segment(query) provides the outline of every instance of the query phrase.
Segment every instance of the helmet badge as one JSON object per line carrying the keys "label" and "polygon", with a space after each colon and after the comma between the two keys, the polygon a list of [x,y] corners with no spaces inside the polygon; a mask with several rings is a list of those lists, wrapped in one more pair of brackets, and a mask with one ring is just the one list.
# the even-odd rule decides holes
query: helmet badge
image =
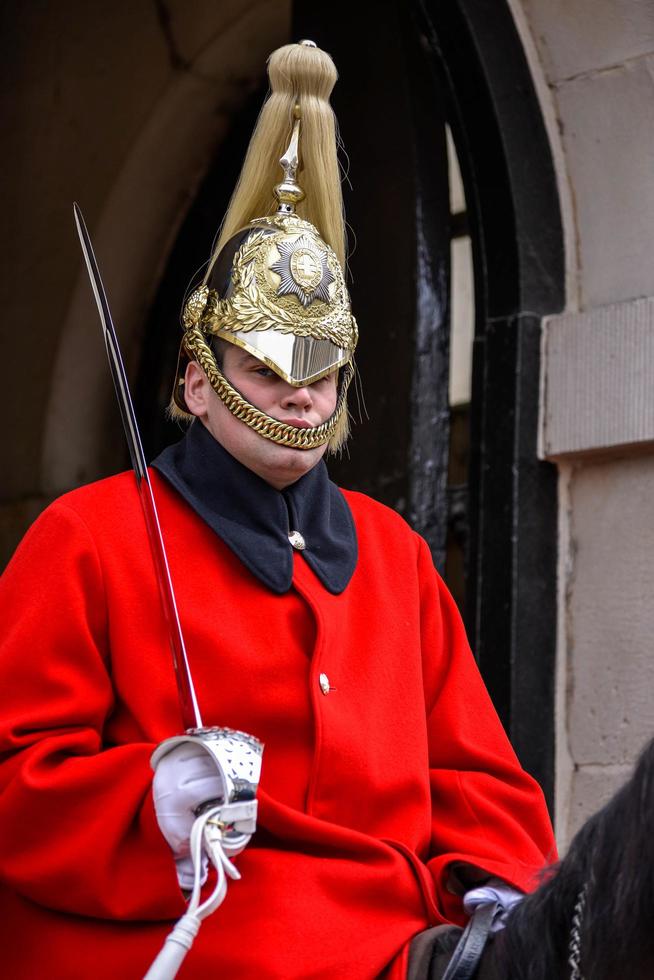
{"label": "helmet badge", "polygon": [[304,308],[317,299],[330,303],[329,287],[335,278],[327,263],[327,255],[316,247],[315,241],[306,234],[292,241],[281,241],[276,245],[281,257],[269,268],[280,276],[280,284],[277,290],[277,295],[281,296],[290,294],[295,295]]}

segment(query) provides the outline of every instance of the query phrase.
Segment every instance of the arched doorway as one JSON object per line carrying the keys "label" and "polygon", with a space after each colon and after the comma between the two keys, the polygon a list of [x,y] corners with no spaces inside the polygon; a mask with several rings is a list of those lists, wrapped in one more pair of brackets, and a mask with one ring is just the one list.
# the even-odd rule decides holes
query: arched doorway
{"label": "arched doorway", "polygon": [[[304,2],[295,3],[295,36],[315,36],[335,56],[344,82],[338,113],[356,187],[347,211],[357,233],[357,249],[351,260],[358,314],[365,324],[383,324],[384,337],[372,357],[362,345],[361,372],[376,413],[366,440],[356,444],[356,470],[362,482],[376,480],[373,492],[389,502],[388,487],[412,522],[428,539],[438,565],[444,567],[448,515],[466,538],[465,614],[470,640],[495,704],[524,766],[539,779],[552,805],[554,780],[554,684],[555,680],[557,491],[555,467],[537,459],[541,318],[564,308],[564,244],[552,154],[525,54],[507,3],[494,0],[416,0],[409,4],[386,0],[375,5],[374,24],[365,8],[339,1],[323,14]],[[452,413],[447,403],[450,291],[450,238],[464,232],[472,239],[475,317],[469,413]],[[466,215],[451,217],[444,129],[447,122],[454,136],[467,202]],[[462,463],[467,454],[467,491],[447,494],[448,479]],[[385,446],[383,463],[365,448]],[[390,246],[396,264],[383,263]]]}
{"label": "arched doorway", "polygon": [[538,778],[552,804],[554,779],[554,685],[555,681],[557,494],[555,467],[537,459],[541,319],[564,306],[564,247],[557,190],[551,151],[525,55],[507,4],[464,0],[444,5],[428,0],[417,5],[416,25],[427,39],[448,96],[448,118],[454,134],[463,173],[474,256],[476,313],[471,410],[469,489],[469,559],[466,602],[469,635],[487,685],[524,766]]}
{"label": "arched doorway", "polygon": [[[329,466],[336,481],[369,493],[403,513],[428,540],[438,567],[445,570],[449,522],[466,551],[463,604],[471,642],[495,703],[524,766],[538,778],[552,802],[554,746],[553,708],[556,619],[556,476],[554,468],[537,460],[540,319],[563,306],[563,248],[555,180],[547,139],[522,48],[507,6],[495,1],[376,3],[372,33],[367,9],[339,0],[325,10],[296,1],[292,36],[315,38],[336,60],[342,80],[334,98],[354,188],[345,185],[346,211],[357,240],[350,254],[351,292],[362,335],[358,356],[365,401],[348,456]],[[160,342],[147,342],[137,395],[146,443],[151,453],[176,435],[158,422],[169,393],[179,332],[176,314],[189,277],[206,258],[217,222],[224,211],[263,92],[239,117],[180,232],[150,320]],[[448,399],[451,238],[464,232],[472,241],[476,317],[470,405],[452,414]],[[467,211],[452,220],[446,126],[453,132],[465,190]],[[454,460],[468,478],[447,492]]]}

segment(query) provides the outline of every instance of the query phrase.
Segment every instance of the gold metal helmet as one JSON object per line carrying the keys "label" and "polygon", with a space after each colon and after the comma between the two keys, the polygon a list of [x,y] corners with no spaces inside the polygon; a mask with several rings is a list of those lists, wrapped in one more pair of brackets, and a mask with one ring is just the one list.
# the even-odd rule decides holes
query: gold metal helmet
{"label": "gold metal helmet", "polygon": [[[325,96],[325,66],[335,72],[330,58],[309,41],[275,51],[269,64],[272,92],[267,105],[281,94],[275,87],[276,71],[282,80],[281,100],[287,103],[286,125],[292,125],[291,140],[280,160],[284,178],[273,189],[277,210],[263,217],[247,217],[247,223],[224,241],[225,230],[204,283],[189,296],[182,315],[184,331],[173,398],[178,414],[188,414],[183,389],[185,365],[190,358],[198,362],[220,399],[234,415],[265,438],[297,449],[311,449],[327,443],[335,451],[347,438],[347,389],[354,373],[353,356],[358,336],[339,256],[315,225],[322,223],[329,233],[335,214],[343,215],[339,176],[324,222],[316,205],[308,211],[315,223],[297,213],[297,206],[305,200],[305,192],[297,183],[301,134],[305,172],[313,128],[334,157],[327,164],[333,182],[336,147],[333,113]],[[248,351],[295,388],[311,384],[339,370],[337,405],[331,417],[316,427],[299,428],[270,417],[248,402],[223,374],[210,341],[217,337]],[[270,141],[270,119],[265,119],[265,105],[256,130],[248,154],[262,155],[262,133]],[[344,254],[344,234],[341,225],[335,246]],[[323,175],[314,172],[309,183],[317,186]],[[325,145],[312,155],[325,160]],[[321,190],[323,201],[329,180],[323,178]],[[332,120],[331,132],[324,127],[325,117]],[[240,182],[248,178],[248,158]],[[277,104],[272,115],[279,115],[281,106]],[[250,179],[261,180],[261,175],[255,172]],[[238,186],[230,210],[238,199]],[[316,113],[323,125],[315,126]]]}

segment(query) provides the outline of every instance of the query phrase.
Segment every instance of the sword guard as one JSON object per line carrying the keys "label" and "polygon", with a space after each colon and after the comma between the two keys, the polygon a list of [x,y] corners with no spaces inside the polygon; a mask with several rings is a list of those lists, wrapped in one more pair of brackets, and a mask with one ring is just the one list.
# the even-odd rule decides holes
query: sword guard
{"label": "sword guard", "polygon": [[257,738],[244,732],[224,727],[203,727],[188,730],[182,735],[172,737],[165,740],[157,746],[149,761],[154,771],[162,758],[179,745],[190,742],[201,746],[214,760],[220,775],[224,790],[223,801],[224,805],[255,799],[261,772],[263,745]]}

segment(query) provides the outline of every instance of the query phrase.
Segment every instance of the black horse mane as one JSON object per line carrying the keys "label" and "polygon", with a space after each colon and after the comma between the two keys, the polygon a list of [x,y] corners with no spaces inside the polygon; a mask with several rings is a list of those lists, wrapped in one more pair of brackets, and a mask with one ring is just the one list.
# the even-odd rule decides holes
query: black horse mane
{"label": "black horse mane", "polygon": [[651,980],[654,976],[654,739],[641,754],[632,777],[601,810],[589,819],[575,836],[565,857],[546,877],[542,885],[519,905],[509,917],[501,942],[501,975],[510,980],[555,980],[571,977],[568,962],[570,937],[575,907],[584,888],[586,899],[581,926],[581,974],[585,980]]}

